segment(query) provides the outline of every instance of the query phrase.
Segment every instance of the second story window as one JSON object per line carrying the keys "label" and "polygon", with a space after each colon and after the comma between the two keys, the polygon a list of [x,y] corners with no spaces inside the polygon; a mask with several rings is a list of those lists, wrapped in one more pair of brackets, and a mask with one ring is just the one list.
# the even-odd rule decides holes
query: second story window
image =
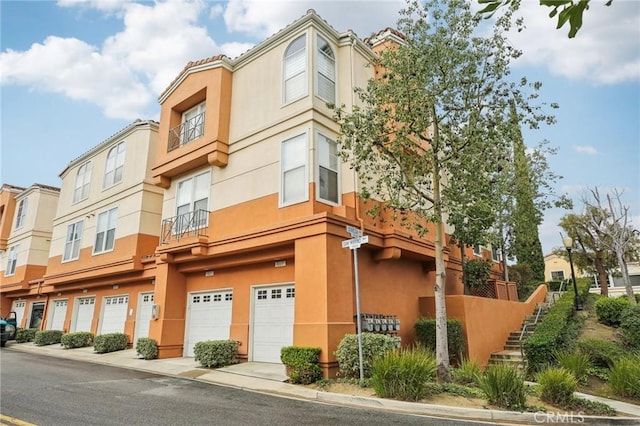
{"label": "second story window", "polygon": [[185,226],[199,228],[207,225],[208,215],[195,212],[206,212],[208,209],[208,201],[211,183],[210,172],[208,171],[184,180],[178,183],[176,198],[176,213],[178,217],[178,222],[180,227]]}
{"label": "second story window", "polygon": [[288,103],[304,96],[307,94],[307,87],[306,68],[307,64],[306,49],[306,35],[302,35],[289,44],[285,52],[284,63],[284,104]]}
{"label": "second story window", "polygon": [[88,197],[91,178],[92,167],[90,161],[82,165],[78,170],[76,177],[73,198],[74,203],[85,199]]}
{"label": "second story window", "polygon": [[205,110],[205,102],[203,102],[198,105],[183,113],[182,121],[181,144],[184,144],[200,137],[204,134]]}
{"label": "second story window", "polygon": [[97,222],[95,243],[93,252],[96,254],[113,250],[114,247],[116,226],[118,209],[117,207],[99,214]]}
{"label": "second story window", "polygon": [[328,102],[335,103],[335,59],[333,50],[325,39],[319,36],[317,38],[317,45],[316,66],[317,70],[316,93],[317,95]]}
{"label": "second story window", "polygon": [[283,142],[281,150],[281,205],[286,205],[308,200],[307,169],[307,137],[305,133]]}
{"label": "second story window", "polygon": [[105,168],[105,173],[103,183],[103,188],[106,188],[120,182],[122,179],[123,171],[124,167],[125,153],[126,146],[124,140],[108,152]]}
{"label": "second story window", "polygon": [[477,256],[482,256],[482,250],[481,245],[477,244],[476,243],[473,247],[473,254]]}
{"label": "second story window", "polygon": [[317,147],[318,153],[318,198],[335,204],[339,203],[339,182],[338,178],[339,172],[338,163],[337,146],[336,142],[331,140],[318,133]]}
{"label": "second story window", "polygon": [[25,221],[26,217],[28,203],[28,199],[24,198],[19,202],[17,212],[16,214],[15,229],[18,229],[24,226]]}
{"label": "second story window", "polygon": [[79,221],[68,226],[66,238],[65,243],[65,248],[62,261],[66,261],[78,259],[79,255],[80,245],[81,240],[83,231],[83,221]]}
{"label": "second story window", "polygon": [[5,276],[10,276],[15,275],[17,262],[18,246],[16,245],[9,248],[8,253],[8,257],[7,264],[5,272]]}

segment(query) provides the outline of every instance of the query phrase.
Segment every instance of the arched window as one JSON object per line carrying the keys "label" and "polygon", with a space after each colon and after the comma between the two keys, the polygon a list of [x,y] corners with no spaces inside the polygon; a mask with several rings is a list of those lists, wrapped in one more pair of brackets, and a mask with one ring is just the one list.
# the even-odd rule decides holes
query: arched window
{"label": "arched window", "polygon": [[81,166],[78,170],[75,183],[73,199],[74,203],[87,198],[89,194],[89,190],[90,184],[92,167],[90,161]]}
{"label": "arched window", "polygon": [[319,36],[317,38],[316,72],[317,76],[316,89],[316,94],[323,99],[334,104],[335,100],[335,58],[333,50],[325,39]]}
{"label": "arched window", "polygon": [[302,35],[290,43],[285,52],[284,61],[284,103],[288,103],[304,96],[307,94],[307,88],[306,67],[307,63],[306,52],[306,35]]}
{"label": "arched window", "polygon": [[120,182],[122,179],[125,155],[125,142],[123,141],[109,151],[107,157],[103,184],[103,188],[106,188]]}

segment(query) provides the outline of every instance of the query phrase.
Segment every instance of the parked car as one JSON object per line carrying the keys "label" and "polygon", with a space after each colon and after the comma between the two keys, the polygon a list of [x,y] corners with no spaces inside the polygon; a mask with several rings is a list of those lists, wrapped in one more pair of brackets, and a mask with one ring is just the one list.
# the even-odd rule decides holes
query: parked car
{"label": "parked car", "polygon": [[0,318],[0,347],[5,347],[7,340],[15,340],[17,328],[17,318],[15,312],[10,312],[8,317],[4,318]]}

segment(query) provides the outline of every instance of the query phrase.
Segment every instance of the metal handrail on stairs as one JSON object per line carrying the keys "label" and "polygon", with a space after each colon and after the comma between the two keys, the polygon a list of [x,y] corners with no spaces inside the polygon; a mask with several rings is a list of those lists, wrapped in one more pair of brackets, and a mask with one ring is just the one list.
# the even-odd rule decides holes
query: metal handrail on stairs
{"label": "metal handrail on stairs", "polygon": [[538,304],[537,308],[537,312],[533,323],[529,323],[525,321],[524,325],[523,325],[521,333],[519,337],[520,352],[523,359],[524,361],[524,358],[523,343],[522,343],[524,335],[526,334],[527,328],[530,325],[536,325],[539,319],[542,309],[543,304]]}

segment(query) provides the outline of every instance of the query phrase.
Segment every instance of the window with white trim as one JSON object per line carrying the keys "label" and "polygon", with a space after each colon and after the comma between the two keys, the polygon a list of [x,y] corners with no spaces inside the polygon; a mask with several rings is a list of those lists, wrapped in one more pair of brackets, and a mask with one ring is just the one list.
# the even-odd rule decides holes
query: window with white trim
{"label": "window with white trim", "polygon": [[67,233],[65,243],[65,248],[62,261],[76,260],[79,256],[80,244],[82,236],[83,230],[83,220],[75,223],[68,225]]}
{"label": "window with white trim", "polygon": [[316,94],[320,97],[328,102],[333,103],[335,102],[335,74],[335,56],[333,50],[327,41],[320,36],[317,36],[316,75],[317,75],[316,88]]}
{"label": "window with white trim", "polygon": [[554,281],[562,281],[565,279],[563,270],[558,270],[560,271],[551,271],[551,280]]}
{"label": "window with white trim", "polygon": [[26,217],[28,203],[28,199],[24,198],[19,202],[17,211],[16,216],[15,229],[18,229],[24,226],[25,221]]}
{"label": "window with white trim", "polygon": [[95,243],[93,253],[95,254],[112,251],[114,247],[117,216],[118,207],[99,214],[97,222]]}
{"label": "window with white trim", "polygon": [[306,35],[302,35],[290,43],[285,52],[283,69],[284,79],[284,103],[288,103],[292,101],[307,95],[307,85],[306,69],[307,65],[306,48]]}
{"label": "window with white trim", "polygon": [[492,256],[492,260],[496,262],[499,262],[501,259],[501,252],[498,247],[491,246]]}
{"label": "window with white trim", "polygon": [[476,243],[473,247],[473,254],[477,256],[481,256],[482,254],[482,249],[481,245],[477,244]]}
{"label": "window with white trim", "polygon": [[335,141],[329,139],[322,134],[318,134],[317,140],[318,184],[318,199],[331,202],[339,205],[339,167],[337,145]]}
{"label": "window with white trim", "polygon": [[307,135],[303,134],[282,142],[281,155],[281,205],[286,205],[308,200],[307,167]]}
{"label": "window with white trim", "polygon": [[106,188],[120,182],[122,178],[124,166],[126,146],[124,140],[111,149],[108,153],[105,168],[105,173],[103,181],[103,188]]}
{"label": "window with white trim", "polygon": [[76,177],[74,190],[73,201],[74,203],[85,199],[88,197],[92,170],[91,162],[87,162],[82,165],[78,170]]}
{"label": "window with white trim", "polygon": [[204,134],[205,112],[205,102],[203,102],[184,112],[182,118],[181,144],[185,144],[200,137]]}
{"label": "window with white trim", "polygon": [[178,217],[176,221],[176,232],[183,232],[191,228],[196,229],[208,226],[208,202],[211,182],[210,171],[208,171],[179,182],[177,187],[176,202],[176,214]]}
{"label": "window with white trim", "polygon": [[7,264],[5,272],[6,277],[14,275],[16,270],[18,250],[19,245],[15,245],[10,247],[8,251],[8,257]]}

